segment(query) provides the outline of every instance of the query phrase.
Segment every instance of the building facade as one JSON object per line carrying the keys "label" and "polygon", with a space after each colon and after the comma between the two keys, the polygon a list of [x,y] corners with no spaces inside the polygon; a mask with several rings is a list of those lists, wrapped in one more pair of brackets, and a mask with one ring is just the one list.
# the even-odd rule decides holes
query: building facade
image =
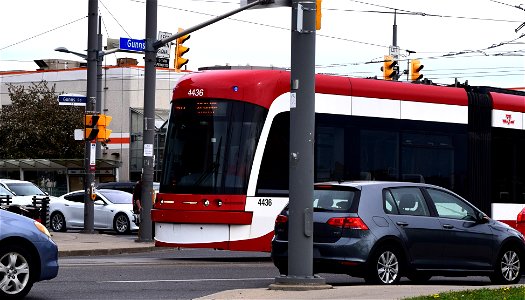
{"label": "building facade", "polygon": [[[142,143],[144,92],[144,68],[136,65],[136,59],[120,59],[118,66],[105,66],[102,71],[101,113],[112,117],[112,121],[108,128],[112,130],[109,142],[103,146],[97,156],[96,182],[138,180],[142,169]],[[71,161],[57,160],[51,157],[46,160],[5,160],[0,157],[0,178],[24,179],[35,183],[55,194],[83,188],[84,167],[82,157]],[[60,60],[40,60],[35,61],[41,69],[34,71],[20,71],[0,72],[0,108],[12,104],[8,92],[8,85],[25,85],[45,81],[51,86],[55,85],[56,94],[73,94],[86,95],[86,85],[87,70],[80,62]],[[179,73],[172,69],[158,68],[157,72],[155,105],[156,113],[155,157],[157,161],[161,159],[173,88],[184,73]],[[161,164],[155,163],[155,178],[158,178]],[[46,189],[58,186],[56,192]]]}

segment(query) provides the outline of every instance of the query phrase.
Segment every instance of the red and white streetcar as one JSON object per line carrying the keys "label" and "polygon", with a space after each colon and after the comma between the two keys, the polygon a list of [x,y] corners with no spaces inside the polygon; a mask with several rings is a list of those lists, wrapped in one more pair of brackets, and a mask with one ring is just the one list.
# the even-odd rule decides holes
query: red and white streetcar
{"label": "red and white streetcar", "polygon": [[[452,87],[324,75],[317,75],[315,101],[315,181],[342,180],[386,180],[423,182],[442,186],[463,196],[495,219],[515,225],[517,215],[525,205],[525,145],[525,92],[479,87]],[[290,73],[283,70],[262,69],[240,70],[241,69],[196,71],[183,77],[174,90],[162,169],[163,173],[152,215],[155,226],[156,246],[206,248],[253,251],[270,251],[275,218],[288,202],[290,98]]]}

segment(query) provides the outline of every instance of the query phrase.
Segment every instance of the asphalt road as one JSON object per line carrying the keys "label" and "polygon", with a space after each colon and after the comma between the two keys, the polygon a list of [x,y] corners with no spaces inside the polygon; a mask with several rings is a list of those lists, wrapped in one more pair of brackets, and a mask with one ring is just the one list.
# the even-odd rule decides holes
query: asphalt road
{"label": "asphalt road", "polygon": [[[40,300],[49,299],[123,299],[127,300],[138,299],[192,299],[202,297],[226,290],[253,288],[267,288],[279,274],[269,258],[269,254],[262,253],[183,249],[182,250],[171,249],[140,254],[88,257],[69,257],[60,259],[60,270],[57,279],[36,283],[26,299]],[[428,285],[460,285],[473,287],[488,285],[489,281],[484,277],[474,277],[451,279],[439,277],[430,281]],[[354,286],[365,285],[363,280],[345,275],[329,274],[321,274],[328,284],[335,286]],[[374,299],[372,290],[369,299]],[[410,284],[404,280],[401,284]],[[420,286],[424,292],[424,286]]]}

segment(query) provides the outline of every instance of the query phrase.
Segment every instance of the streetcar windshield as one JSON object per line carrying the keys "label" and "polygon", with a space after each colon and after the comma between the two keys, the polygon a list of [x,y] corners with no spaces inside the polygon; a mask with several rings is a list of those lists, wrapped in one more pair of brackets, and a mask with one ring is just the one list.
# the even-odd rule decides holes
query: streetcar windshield
{"label": "streetcar windshield", "polygon": [[215,99],[183,99],[174,102],[170,117],[165,150],[163,172],[160,188],[160,193],[225,194],[245,194],[257,143],[267,114],[267,109],[250,103]]}

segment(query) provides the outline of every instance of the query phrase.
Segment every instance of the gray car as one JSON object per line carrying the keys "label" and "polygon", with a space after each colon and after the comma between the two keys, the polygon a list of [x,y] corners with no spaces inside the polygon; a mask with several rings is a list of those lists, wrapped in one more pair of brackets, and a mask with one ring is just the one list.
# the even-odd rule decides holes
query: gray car
{"label": "gray car", "polygon": [[[435,275],[446,276],[487,275],[494,283],[503,284],[518,283],[522,274],[522,263],[525,258],[525,244],[523,235],[505,224],[491,219],[467,201],[450,191],[440,187],[419,183],[370,181],[366,182],[330,182],[316,184],[314,189],[313,212],[314,227],[313,245],[314,273],[343,273],[363,278],[369,283],[396,284],[403,275],[416,282],[425,282]],[[288,211],[286,207],[277,218],[271,256],[275,265],[283,275],[288,273]]]}

